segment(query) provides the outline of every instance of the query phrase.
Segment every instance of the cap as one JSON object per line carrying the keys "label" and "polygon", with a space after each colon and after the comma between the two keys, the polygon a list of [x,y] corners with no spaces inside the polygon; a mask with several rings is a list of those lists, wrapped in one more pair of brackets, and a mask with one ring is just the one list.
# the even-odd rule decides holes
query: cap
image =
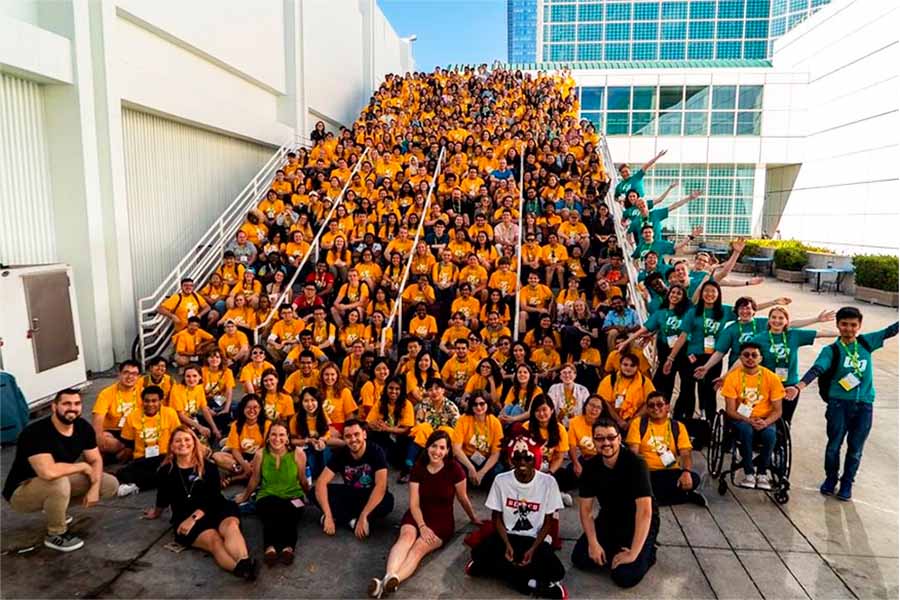
{"label": "cap", "polygon": [[509,461],[512,462],[515,455],[520,454],[533,458],[536,466],[540,466],[542,459],[542,450],[540,445],[536,443],[530,435],[524,434],[519,434],[513,438],[508,442],[506,450]]}

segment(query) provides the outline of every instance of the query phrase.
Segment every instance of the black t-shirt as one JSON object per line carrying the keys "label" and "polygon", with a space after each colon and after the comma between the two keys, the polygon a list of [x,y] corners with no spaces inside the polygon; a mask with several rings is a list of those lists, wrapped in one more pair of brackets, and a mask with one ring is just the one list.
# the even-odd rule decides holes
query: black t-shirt
{"label": "black t-shirt", "polygon": [[359,459],[354,459],[348,447],[344,447],[335,452],[327,466],[332,472],[343,477],[344,484],[359,489],[370,489],[374,487],[375,481],[375,472],[389,467],[384,453],[380,447],[370,442],[367,442],[365,451]]}
{"label": "black t-shirt", "polygon": [[[622,447],[615,465],[612,469],[605,466],[601,457],[597,456],[586,462],[580,479],[579,494],[581,498],[597,498],[604,521],[623,524],[633,527],[636,510],[635,499],[643,497],[653,497],[648,468],[642,458]],[[653,522],[658,522],[658,510],[653,499]]]}
{"label": "black t-shirt", "polygon": [[17,449],[13,464],[3,489],[3,496],[8,500],[22,482],[37,476],[28,459],[32,456],[40,454],[50,454],[56,463],[73,463],[78,462],[83,452],[97,447],[94,429],[86,420],[79,418],[73,424],[73,434],[67,437],[59,433],[53,424],[49,416],[27,426],[21,433],[17,441]]}

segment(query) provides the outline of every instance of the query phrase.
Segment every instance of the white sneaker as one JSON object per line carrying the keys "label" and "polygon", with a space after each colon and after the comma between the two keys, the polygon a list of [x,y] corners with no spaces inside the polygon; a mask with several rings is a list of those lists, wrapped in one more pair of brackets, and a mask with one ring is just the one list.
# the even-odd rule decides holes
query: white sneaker
{"label": "white sneaker", "polygon": [[768,491],[772,490],[772,488],[768,475],[763,474],[759,474],[756,478],[756,488],[759,489]]}
{"label": "white sneaker", "polygon": [[135,484],[131,484],[125,483],[119,485],[116,493],[117,497],[125,497],[138,494],[140,492],[140,488]]}
{"label": "white sneaker", "polygon": [[756,487],[757,479],[755,474],[745,474],[743,479],[737,482],[738,487],[753,489]]}
{"label": "white sneaker", "polygon": [[348,525],[351,530],[355,530],[355,528],[357,524],[357,518],[356,520],[355,518],[350,520]]}
{"label": "white sneaker", "polygon": [[371,598],[381,598],[383,591],[383,585],[382,581],[377,578],[372,578],[369,583],[367,590],[368,596]]}
{"label": "white sneaker", "polygon": [[563,492],[561,496],[563,503],[566,507],[571,507],[573,504],[573,499],[571,495],[571,494]]}

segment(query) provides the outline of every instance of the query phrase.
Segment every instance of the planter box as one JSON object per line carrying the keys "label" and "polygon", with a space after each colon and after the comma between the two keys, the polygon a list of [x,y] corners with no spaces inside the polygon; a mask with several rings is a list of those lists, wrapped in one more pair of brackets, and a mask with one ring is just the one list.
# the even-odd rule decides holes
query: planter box
{"label": "planter box", "polygon": [[740,273],[752,273],[754,269],[753,264],[740,262],[733,267],[733,272]]}
{"label": "planter box", "polygon": [[827,253],[808,251],[807,268],[824,268],[847,269],[853,268],[852,257],[850,256]]}
{"label": "planter box", "polygon": [[900,293],[896,292],[892,292],[869,288],[857,285],[855,288],[855,299],[866,302],[892,307],[898,307],[900,304]]}
{"label": "planter box", "polygon": [[777,280],[792,283],[804,283],[806,280],[806,273],[802,271],[789,271],[775,268],[775,275]]}

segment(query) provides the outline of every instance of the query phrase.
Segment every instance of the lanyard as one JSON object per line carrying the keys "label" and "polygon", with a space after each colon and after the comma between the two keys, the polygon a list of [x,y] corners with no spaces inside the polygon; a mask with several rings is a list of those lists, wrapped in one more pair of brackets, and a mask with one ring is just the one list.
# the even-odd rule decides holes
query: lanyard
{"label": "lanyard", "polygon": [[[739,340],[743,340],[744,331],[742,323],[739,320],[737,323],[739,331]],[[756,323],[755,318],[751,318],[750,324],[753,336],[755,336],[757,332],[756,331]],[[771,339],[771,333],[770,335],[770,341]]]}
{"label": "lanyard", "polygon": [[781,356],[775,353],[774,347],[775,345],[775,341],[771,332],[769,330],[768,335],[770,343],[770,351],[775,357],[776,365],[781,364],[788,364],[791,351],[786,338],[786,332],[782,331],[781,335],[782,339],[782,346],[784,350],[783,357],[783,361]]}
{"label": "lanyard", "polygon": [[[148,438],[146,426],[146,417],[142,412],[141,419],[141,437],[146,446],[147,444]],[[156,436],[157,435],[156,441],[157,443],[152,445],[157,445],[158,443],[163,423],[162,422],[162,413],[161,411],[156,414],[157,422]]]}
{"label": "lanyard", "polygon": [[718,325],[718,322],[707,323],[707,313],[708,309],[704,309],[703,314],[704,322],[703,327],[704,333],[704,337],[710,336],[715,334],[717,327],[713,327],[713,325]]}
{"label": "lanyard", "polygon": [[858,350],[859,346],[858,341],[854,339],[852,354],[847,346],[842,340],[838,340],[850,359],[851,368],[857,377],[862,377],[862,372],[861,363]]}
{"label": "lanyard", "polygon": [[756,390],[756,396],[752,400],[747,397],[746,375],[742,368],[741,370],[741,400],[752,407],[759,401],[759,390],[761,389],[762,381],[762,372],[757,373],[757,388],[750,388]]}
{"label": "lanyard", "polygon": [[[665,443],[667,448],[672,449],[674,440],[672,439],[671,432],[672,428],[668,421],[664,426],[665,432],[663,436]],[[658,432],[654,428],[653,422],[648,422],[648,432],[650,437],[654,438],[658,438]]]}
{"label": "lanyard", "polygon": [[[127,416],[124,412],[124,405],[125,403],[122,398],[119,390],[117,387],[116,391],[117,411],[120,415]],[[132,409],[136,406],[137,400],[137,388],[138,387],[134,386],[131,391],[132,401],[131,405]]]}
{"label": "lanyard", "polygon": [[[614,396],[622,395],[625,396],[628,390],[634,382],[637,376],[637,373],[635,376],[627,380],[624,378],[620,378],[616,383],[614,392]],[[627,382],[623,389],[620,388],[620,383],[624,380]]]}

